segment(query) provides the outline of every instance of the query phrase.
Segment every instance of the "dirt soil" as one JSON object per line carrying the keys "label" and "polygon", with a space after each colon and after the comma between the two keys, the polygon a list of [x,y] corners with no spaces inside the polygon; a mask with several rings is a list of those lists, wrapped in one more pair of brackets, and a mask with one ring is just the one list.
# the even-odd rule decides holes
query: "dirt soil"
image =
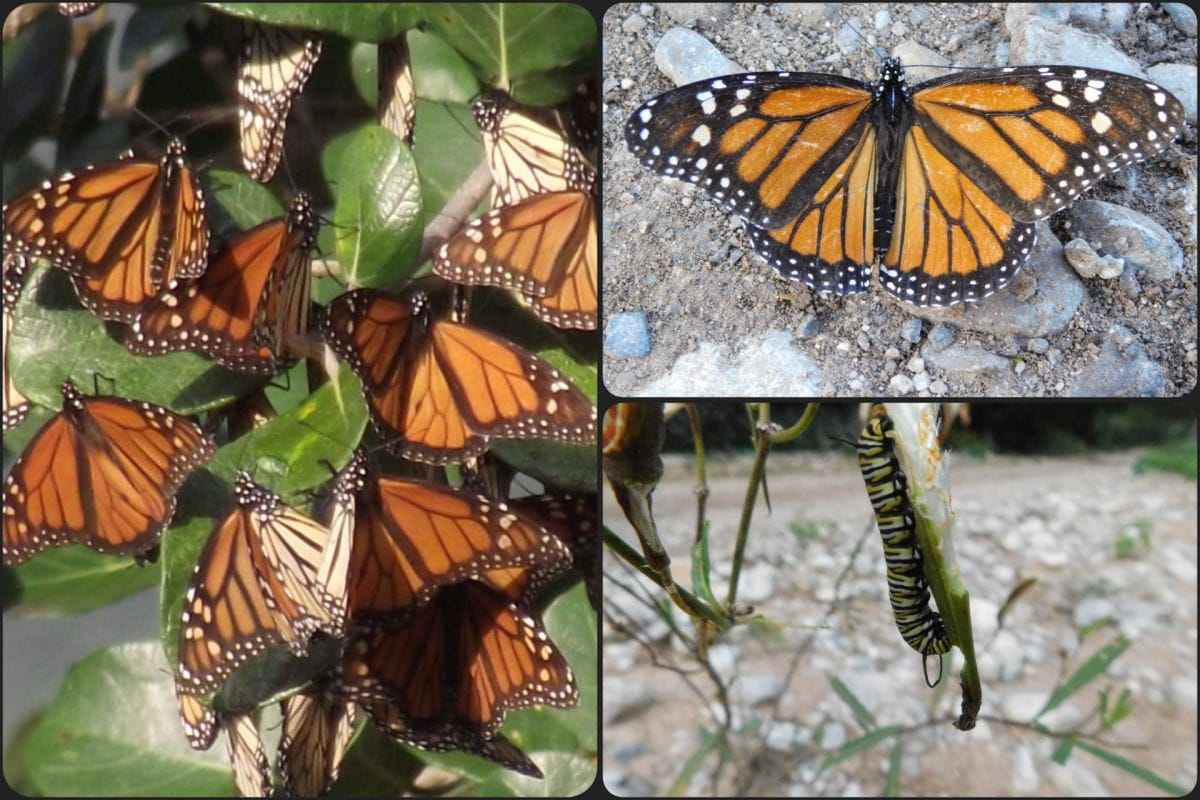
{"label": "dirt soil", "polygon": [[[1133,472],[1139,451],[1089,457],[997,457],[981,460],[950,454],[957,559],[971,597],[975,642],[984,679],[984,705],[978,728],[963,734],[949,726],[960,708],[956,677],[962,658],[947,663],[950,690],[927,692],[914,657],[894,635],[882,591],[882,558],[873,526],[857,557],[853,546],[873,522],[856,466],[847,454],[792,455],[769,462],[773,509],[757,505],[745,569],[771,565],[776,575],[771,596],[755,609],[777,623],[778,639],[751,635],[739,626],[730,640],[739,660],[723,674],[736,689],[739,674],[783,675],[801,644],[814,637],[774,712],[756,705],[754,715],[793,723],[808,734],[836,722],[849,740],[863,734],[846,706],[830,689],[831,674],[853,685],[879,687],[867,707],[881,725],[921,726],[905,735],[900,788],[908,796],[1143,796],[1156,791],[1127,773],[1077,750],[1064,767],[1050,760],[1056,742],[1023,726],[1059,682],[1118,632],[1111,619],[1083,639],[1074,617],[1081,602],[1103,598],[1146,621],[1118,662],[1070,701],[1047,727],[1096,729],[1086,716],[1100,690],[1132,690],[1133,713],[1101,738],[1123,756],[1187,787],[1197,780],[1197,710],[1194,693],[1184,702],[1167,687],[1196,684],[1196,486],[1178,475]],[[618,775],[661,795],[699,746],[701,729],[713,730],[713,719],[677,673],[652,665],[648,651],[634,646],[635,664],[614,669],[609,655],[615,642],[628,649],[628,638],[605,626],[605,692],[644,683],[653,694],[603,729],[606,783]],[[734,737],[733,753],[717,787],[721,795],[877,795],[883,790],[890,746],[877,747],[819,773],[828,743],[769,749],[754,731]],[[654,494],[655,514],[679,581],[691,586],[687,555],[696,513],[695,476],[677,456]],[[708,508],[714,560],[728,559],[742,503],[749,460],[710,465]],[[1140,520],[1149,522],[1151,547],[1130,560],[1113,556],[1115,532]],[[1002,655],[994,634],[996,612],[1018,580],[1033,577],[1038,583],[1009,613],[1002,635],[1011,636],[1008,655]],[[691,680],[712,698],[712,683],[662,638],[652,647],[661,662],[689,667]],[[631,542],[634,536],[609,493],[605,499],[605,524]],[[613,579],[630,584],[627,571],[606,553],[606,599]],[[1019,661],[1018,674],[998,679],[996,662]],[[712,792],[710,783],[695,780],[683,794]],[[825,627],[816,629],[836,595],[838,609]],[[614,763],[612,754],[637,745],[643,750]],[[837,577],[853,559],[849,579],[837,589]],[[708,756],[700,775],[710,774],[716,758]],[[796,525],[817,531],[803,538],[793,531]],[[1038,540],[1058,559],[1037,553]],[[724,598],[724,582],[713,589]]]}
{"label": "dirt soil", "polygon": [[[941,318],[956,329],[955,345],[997,355],[1033,372],[1006,376],[1002,387],[988,371],[927,369],[948,396],[1052,395],[1069,391],[1075,376],[1094,364],[1114,322],[1127,327],[1164,375],[1164,395],[1190,392],[1196,381],[1196,288],[1195,209],[1167,201],[1195,182],[1194,155],[1134,166],[1103,181],[1086,195],[1140,211],[1162,224],[1185,249],[1185,267],[1170,281],[1129,294],[1119,281],[1083,280],[1085,299],[1065,329],[1045,336],[1049,347],[1040,354],[1029,352],[1024,338],[956,327],[954,312],[925,312],[895,299],[874,282],[869,292],[845,297],[818,294],[783,278],[751,249],[738,220],[693,186],[665,179],[641,167],[625,147],[622,131],[627,118],[644,100],[674,87],[654,64],[654,48],[664,33],[679,24],[661,8],[645,16],[646,26],[631,31],[623,24],[642,7],[629,3],[610,7],[603,20],[604,148],[603,302],[606,318],[615,312],[640,311],[646,313],[652,348],[647,357],[604,356],[603,375],[609,391],[622,396],[645,395],[643,387],[671,371],[678,358],[715,343],[733,360],[770,331],[794,334],[792,345],[817,363],[824,375],[824,396],[895,396],[888,383],[927,342],[931,326]],[[797,7],[715,3],[727,16],[714,24],[702,21],[695,28],[747,71],[805,69],[872,80],[881,57],[900,43],[915,43],[943,55],[954,65],[987,66],[1002,64],[1008,41],[1003,4],[927,5],[928,20],[917,29],[903,25],[914,5],[856,5],[830,7],[816,26],[802,25]],[[1117,45],[1144,66],[1164,60],[1195,61],[1194,45],[1190,56],[1148,51],[1136,32],[1141,8]],[[1037,290],[1038,250],[1006,291],[1029,294]],[[850,24],[866,38],[860,47],[840,49],[834,40]],[[919,343],[909,342],[901,332],[914,315],[925,320]],[[877,32],[872,23],[876,12],[887,8],[893,24]],[[1174,145],[1177,153],[1194,153],[1194,133]],[[1061,213],[1050,221],[1055,236],[1066,242]]]}

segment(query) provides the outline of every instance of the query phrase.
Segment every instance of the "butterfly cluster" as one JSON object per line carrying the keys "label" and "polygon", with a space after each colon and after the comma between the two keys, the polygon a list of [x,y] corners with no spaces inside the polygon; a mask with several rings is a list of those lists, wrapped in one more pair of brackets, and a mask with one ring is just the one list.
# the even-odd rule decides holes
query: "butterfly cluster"
{"label": "butterfly cluster", "polygon": [[[112,376],[95,369],[91,394],[59,376],[61,407],[33,434],[4,480],[3,565],[14,568],[52,548],[75,545],[148,563],[169,549],[188,548],[168,534],[189,494],[208,493],[212,527],[188,563],[194,566],[174,603],[167,634],[179,717],[189,745],[205,751],[223,734],[237,789],[246,796],[270,795],[275,779],[258,730],[262,707],[279,702],[284,719],[277,766],[289,796],[328,793],[365,721],[394,742],[427,751],[463,750],[531,777],[543,770],[501,727],[511,709],[577,706],[576,676],[540,617],[573,570],[585,572],[596,603],[595,494],[528,493],[493,448],[505,440],[544,440],[573,460],[575,449],[591,463],[596,440],[595,403],[561,367],[508,338],[509,327],[475,320],[465,286],[484,283],[517,291],[534,313],[512,310],[537,328],[593,329],[596,321],[596,225],[594,156],[578,99],[544,110],[521,105],[494,86],[474,105],[494,186],[493,210],[454,233],[434,259],[434,269],[461,286],[407,278],[420,264],[405,265],[396,277],[355,288],[356,272],[333,260],[331,272],[346,276],[322,307],[314,304],[314,262],[327,186],[292,187],[287,211],[229,234],[228,193],[191,160],[182,138],[171,138],[157,157],[125,156],[54,177],[13,196],[3,208],[5,431],[44,417],[45,377],[10,372],[9,339],[33,336],[30,315],[55,315],[71,290],[99,338],[119,342]],[[286,128],[324,52],[341,44],[316,6],[302,26],[282,27],[260,20],[238,20],[235,132],[242,172],[235,184],[244,195],[284,174]],[[416,28],[436,22],[406,17],[398,35],[378,46],[378,123],[364,126],[390,148],[409,149],[423,134],[410,41]],[[162,405],[100,391],[107,384],[144,396],[126,364],[182,377],[172,401]],[[294,410],[279,409],[264,390],[266,380],[306,383],[313,393]],[[306,666],[305,677],[253,683],[281,657]],[[562,66],[573,86],[589,48],[582,45]],[[295,441],[257,435],[290,420]],[[333,414],[340,418],[316,446],[307,436]],[[64,16],[86,13],[85,4],[60,4]],[[589,14],[563,7],[564,25]],[[264,478],[262,464],[286,465]]]}

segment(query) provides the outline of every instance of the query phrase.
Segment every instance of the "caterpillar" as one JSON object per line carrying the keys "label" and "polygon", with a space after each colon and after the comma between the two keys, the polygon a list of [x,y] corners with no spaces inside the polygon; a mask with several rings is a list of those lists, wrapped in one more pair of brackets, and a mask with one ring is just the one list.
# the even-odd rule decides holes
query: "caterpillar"
{"label": "caterpillar", "polygon": [[[915,519],[906,492],[906,480],[892,446],[893,424],[887,416],[877,416],[869,419],[857,443],[858,461],[883,542],[889,597],[895,621],[904,641],[923,656],[938,655],[948,652],[951,646],[941,615],[930,607],[930,593],[923,569],[923,558],[915,532]],[[930,684],[927,669],[925,679],[931,689],[941,680],[940,669],[938,680]]]}

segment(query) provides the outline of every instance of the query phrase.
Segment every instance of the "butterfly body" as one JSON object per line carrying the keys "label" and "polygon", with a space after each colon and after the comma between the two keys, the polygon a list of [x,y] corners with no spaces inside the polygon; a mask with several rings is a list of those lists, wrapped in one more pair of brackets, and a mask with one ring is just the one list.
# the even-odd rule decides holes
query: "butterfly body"
{"label": "butterfly body", "polygon": [[1160,152],[1182,130],[1183,108],[1168,92],[1141,78],[1079,67],[1031,66],[957,73],[909,87],[898,60],[886,59],[876,84],[811,73],[753,73],[726,76],[675,89],[647,102],[631,116],[624,131],[628,148],[651,170],[699,185],[729,210],[742,217],[753,248],[783,275],[818,291],[845,294],[866,291],[877,258],[883,287],[902,300],[926,307],[978,301],[1007,284],[1026,261],[1035,241],[1034,222],[1054,214],[1107,173]]}

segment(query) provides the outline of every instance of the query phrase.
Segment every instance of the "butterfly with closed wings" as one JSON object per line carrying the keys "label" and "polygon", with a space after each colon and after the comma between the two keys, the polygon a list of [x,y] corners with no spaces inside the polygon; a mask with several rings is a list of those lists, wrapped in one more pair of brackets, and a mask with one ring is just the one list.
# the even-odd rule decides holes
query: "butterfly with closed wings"
{"label": "butterfly with closed wings", "polygon": [[250,177],[257,181],[267,182],[273,177],[283,152],[283,139],[293,102],[305,86],[321,54],[322,41],[305,31],[247,21],[243,27],[243,49],[238,80],[240,141],[243,164]]}

